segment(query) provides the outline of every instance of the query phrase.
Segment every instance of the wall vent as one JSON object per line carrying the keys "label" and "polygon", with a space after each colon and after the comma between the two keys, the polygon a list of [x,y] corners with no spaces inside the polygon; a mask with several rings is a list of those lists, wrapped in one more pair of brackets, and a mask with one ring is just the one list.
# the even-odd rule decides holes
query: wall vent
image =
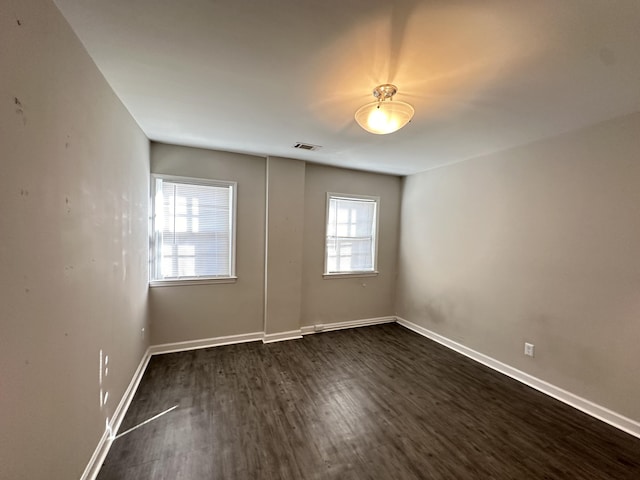
{"label": "wall vent", "polygon": [[304,143],[297,143],[293,145],[293,148],[310,151],[316,151],[323,147],[320,146]]}

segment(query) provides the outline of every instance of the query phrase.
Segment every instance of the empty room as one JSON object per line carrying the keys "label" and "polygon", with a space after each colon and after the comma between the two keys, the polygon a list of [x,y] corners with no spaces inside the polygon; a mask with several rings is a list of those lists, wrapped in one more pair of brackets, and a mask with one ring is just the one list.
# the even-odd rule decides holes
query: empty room
{"label": "empty room", "polygon": [[640,3],[636,0],[487,0],[305,1],[191,0],[4,0],[0,1],[0,480],[399,479],[640,479]]}

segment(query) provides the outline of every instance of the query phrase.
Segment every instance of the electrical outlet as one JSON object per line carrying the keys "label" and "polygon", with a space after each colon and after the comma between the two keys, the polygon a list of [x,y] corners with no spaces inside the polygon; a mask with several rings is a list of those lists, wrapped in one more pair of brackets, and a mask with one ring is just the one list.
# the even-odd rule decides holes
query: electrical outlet
{"label": "electrical outlet", "polygon": [[524,354],[527,356],[534,357],[534,348],[535,348],[534,344],[528,343],[525,342],[524,349]]}

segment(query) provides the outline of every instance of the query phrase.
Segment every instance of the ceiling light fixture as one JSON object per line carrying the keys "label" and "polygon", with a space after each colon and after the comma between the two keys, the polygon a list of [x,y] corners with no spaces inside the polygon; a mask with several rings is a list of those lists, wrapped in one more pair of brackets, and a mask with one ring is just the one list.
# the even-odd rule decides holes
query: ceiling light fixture
{"label": "ceiling light fixture", "polygon": [[392,133],[400,129],[410,122],[415,112],[413,107],[407,103],[399,101],[393,101],[392,97],[396,94],[398,90],[396,86],[391,84],[385,84],[377,86],[373,91],[373,94],[377,101],[364,105],[355,112],[355,119],[362,128],[371,133],[378,134],[387,134]]}

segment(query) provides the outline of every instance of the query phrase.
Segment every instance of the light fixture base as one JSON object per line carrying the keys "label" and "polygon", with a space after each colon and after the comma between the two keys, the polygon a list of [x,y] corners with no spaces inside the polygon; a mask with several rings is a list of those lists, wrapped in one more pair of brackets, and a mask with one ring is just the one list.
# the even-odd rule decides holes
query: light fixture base
{"label": "light fixture base", "polygon": [[374,88],[373,92],[373,96],[382,101],[389,99],[395,95],[398,89],[395,85],[391,84],[383,84]]}

